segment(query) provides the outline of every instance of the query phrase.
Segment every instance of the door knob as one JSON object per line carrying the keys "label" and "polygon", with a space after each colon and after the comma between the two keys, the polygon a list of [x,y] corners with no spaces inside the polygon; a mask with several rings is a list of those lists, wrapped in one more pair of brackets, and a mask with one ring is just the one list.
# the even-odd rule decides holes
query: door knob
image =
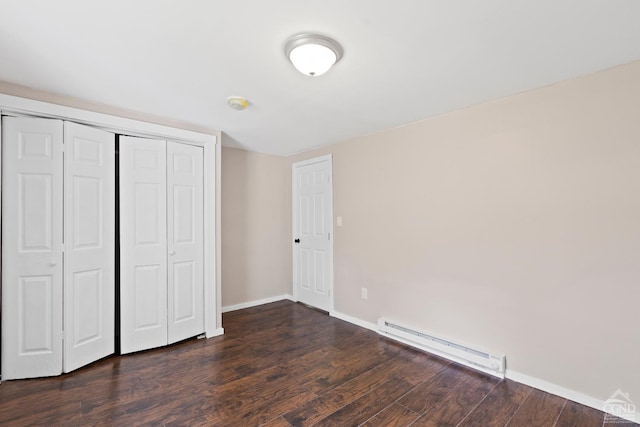
{"label": "door knob", "polygon": [[57,265],[57,261],[55,260],[51,260],[49,264],[51,265],[49,266],[55,266]]}
{"label": "door knob", "polygon": [[300,243],[300,239],[296,239],[295,238],[294,243],[299,244]]}
{"label": "door knob", "polygon": [[171,256],[175,255],[175,251],[170,251],[169,254]]}

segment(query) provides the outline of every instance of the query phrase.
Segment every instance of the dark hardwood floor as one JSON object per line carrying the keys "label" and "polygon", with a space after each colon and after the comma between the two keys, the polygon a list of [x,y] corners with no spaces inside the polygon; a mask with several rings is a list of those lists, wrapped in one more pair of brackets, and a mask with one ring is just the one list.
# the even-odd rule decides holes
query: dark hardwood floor
{"label": "dark hardwood floor", "polygon": [[[54,425],[77,426],[119,425],[182,426],[378,426],[604,426],[604,413],[508,380],[499,380],[385,339],[376,334],[291,302],[284,301],[224,314],[225,335],[207,340],[190,340],[169,347],[126,356],[108,358],[69,374],[53,378],[3,382],[0,386],[0,426]],[[610,424],[618,427],[633,423]]]}

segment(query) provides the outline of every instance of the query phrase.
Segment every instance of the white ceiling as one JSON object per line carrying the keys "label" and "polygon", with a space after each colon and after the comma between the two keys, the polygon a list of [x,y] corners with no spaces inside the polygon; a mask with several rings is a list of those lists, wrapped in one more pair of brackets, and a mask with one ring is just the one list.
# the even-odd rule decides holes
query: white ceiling
{"label": "white ceiling", "polygon": [[[0,0],[0,80],[123,108],[148,113],[223,131],[225,145],[280,155],[291,154],[389,128],[453,110],[640,59],[640,0],[273,0]],[[286,38],[299,32],[316,32],[334,37],[346,50],[343,59],[325,75],[313,78],[299,74],[282,54]],[[230,109],[225,100],[234,94],[248,98],[250,107],[241,112]]]}

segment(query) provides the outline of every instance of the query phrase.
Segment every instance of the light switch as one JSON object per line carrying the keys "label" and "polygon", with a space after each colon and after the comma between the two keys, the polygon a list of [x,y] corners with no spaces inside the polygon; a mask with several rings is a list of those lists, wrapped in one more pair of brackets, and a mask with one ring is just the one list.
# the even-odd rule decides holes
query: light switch
{"label": "light switch", "polygon": [[337,216],[336,221],[336,226],[338,227],[342,227],[342,218],[341,216]]}

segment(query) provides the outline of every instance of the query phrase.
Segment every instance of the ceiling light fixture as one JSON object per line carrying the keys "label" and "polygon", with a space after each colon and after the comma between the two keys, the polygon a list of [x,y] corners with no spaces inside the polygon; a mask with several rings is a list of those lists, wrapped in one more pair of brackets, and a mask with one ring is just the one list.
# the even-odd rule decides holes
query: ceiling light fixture
{"label": "ceiling light fixture", "polygon": [[285,47],[285,53],[297,70],[306,75],[313,76],[318,76],[323,74],[329,70],[343,55],[342,47],[333,39],[319,35],[305,33],[296,35],[287,40]]}

